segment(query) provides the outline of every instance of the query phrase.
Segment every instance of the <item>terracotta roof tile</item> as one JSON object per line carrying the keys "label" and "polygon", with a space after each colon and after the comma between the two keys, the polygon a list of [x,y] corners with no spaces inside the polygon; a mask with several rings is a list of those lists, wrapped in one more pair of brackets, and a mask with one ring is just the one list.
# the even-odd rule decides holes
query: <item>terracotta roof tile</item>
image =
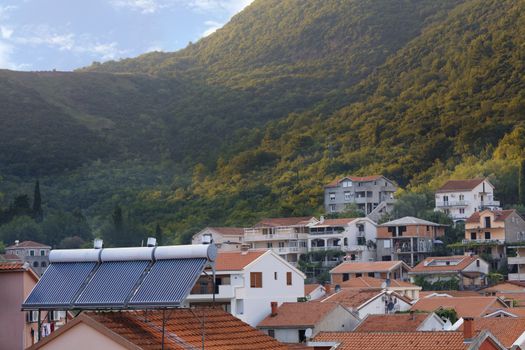
{"label": "terracotta roof tile", "polygon": [[254,227],[272,227],[293,226],[304,226],[309,223],[312,217],[288,217],[286,218],[265,218],[258,222]]}
{"label": "terracotta roof tile", "polygon": [[343,181],[345,179],[349,179],[354,182],[363,182],[374,181],[380,179],[384,177],[383,175],[373,175],[369,176],[365,176],[361,177],[355,176],[347,176],[340,178],[338,178],[330,182],[329,184],[325,185],[325,187],[337,187],[339,183]]}
{"label": "terracotta roof tile", "polygon": [[[457,256],[435,257],[429,257],[425,259],[416,266],[412,268],[411,273],[441,272],[448,271],[453,271],[457,272],[461,271],[480,258],[478,256],[462,255]],[[431,265],[432,262],[445,262],[450,260],[451,264],[449,265]],[[457,263],[456,265],[452,264],[452,262]]]}
{"label": "terracotta roof tile", "polygon": [[25,270],[24,262],[0,262],[0,272],[19,271]]}
{"label": "terracotta roof tile", "polygon": [[[508,210],[496,210],[490,211],[495,214],[495,221],[503,221],[511,214],[516,211],[515,209],[512,209]],[[480,212],[474,212],[466,221],[466,223],[479,223],[480,221]]]}
{"label": "terracotta roof tile", "polygon": [[209,229],[211,229],[223,235],[228,235],[243,236],[244,234],[244,228],[238,227],[209,227]]}
{"label": "terracotta roof tile", "polygon": [[500,283],[480,290],[481,293],[500,292],[525,292],[525,286],[518,284],[507,281]]}
{"label": "terracotta roof tile", "polygon": [[525,307],[515,307],[511,308],[500,308],[505,311],[513,314],[518,317],[525,317]]}
{"label": "terracotta roof tile", "polygon": [[[341,287],[350,288],[361,288],[359,289],[368,288],[383,288],[383,283],[385,283],[385,280],[371,277],[359,277],[357,278],[352,278],[348,280],[341,283],[340,284]],[[390,280],[391,287],[406,287],[421,288],[411,283],[395,279]]]}
{"label": "terracotta roof tile", "polygon": [[417,331],[417,329],[429,315],[428,313],[415,313],[411,314],[402,314],[380,315],[368,315],[358,326],[354,331],[359,332],[406,332]]}
{"label": "terracotta roof tile", "polygon": [[[339,292],[331,294],[319,302],[322,303],[338,303],[350,309],[354,309],[360,306],[375,297],[381,293],[381,289],[369,290],[359,290],[348,288],[343,288]],[[312,301],[311,303],[316,303],[316,301]]]}
{"label": "terracotta roof tile", "polygon": [[403,264],[401,261],[377,261],[373,262],[344,262],[340,264],[331,270],[330,273],[356,273],[379,272],[384,272],[391,271],[396,268]]}
{"label": "terracotta roof tile", "polygon": [[316,289],[322,285],[318,284],[305,284],[304,286],[305,296],[310,294],[311,293]]}
{"label": "terracotta roof tile", "polygon": [[450,296],[451,297],[476,297],[481,296],[479,292],[474,291],[470,291],[464,290],[465,291],[451,290],[442,290],[438,291],[420,291],[419,296],[420,298],[424,298],[429,297],[433,294],[445,294]]}
{"label": "terracotta roof tile", "polygon": [[464,350],[468,347],[464,343],[463,332],[449,332],[379,332],[375,333],[351,332],[320,332],[314,339],[314,341],[330,342],[331,341],[339,342],[342,344],[336,349],[341,350],[391,350],[396,349],[427,350]]}
{"label": "terracotta roof tile", "polygon": [[262,328],[286,328],[309,327],[313,327],[323,320],[326,315],[327,315],[338,306],[338,304],[328,302],[324,303],[318,302],[287,302],[280,305],[276,316],[269,315],[256,326]]}
{"label": "terracotta roof tile", "polygon": [[[190,346],[200,349],[202,344],[202,319],[205,318],[205,349],[216,350],[236,349],[240,350],[263,349],[287,349],[285,345],[255,329],[226,312],[219,309],[204,309],[173,309],[166,312],[167,317],[165,339],[165,349],[184,349]],[[88,312],[86,315],[131,342],[145,350],[160,350],[162,322],[162,311],[148,311],[147,315],[144,311],[126,311],[124,312],[102,312],[98,313]]]}
{"label": "terracotta roof tile", "polygon": [[437,192],[460,191],[464,190],[466,191],[474,189],[477,186],[485,180],[484,178],[476,178],[478,179],[456,180],[450,180],[448,181],[437,190]]}
{"label": "terracotta roof tile", "polygon": [[[474,328],[476,333],[480,333],[484,330],[488,330],[506,347],[510,349],[515,341],[525,330],[525,318],[510,318],[503,317],[499,318],[474,318]],[[463,325],[458,330],[463,330]]]}
{"label": "terracotta roof tile", "polygon": [[481,296],[477,297],[443,297],[421,298],[412,306],[411,310],[429,312],[433,312],[441,308],[454,308],[459,317],[480,317],[492,312],[498,308],[505,308],[505,305],[496,297],[486,297]]}
{"label": "terracotta roof tile", "polygon": [[268,251],[250,251],[246,252],[219,252],[216,259],[215,263],[216,271],[238,271],[242,270],[249,264],[267,252]]}
{"label": "terracotta roof tile", "polygon": [[7,249],[26,248],[51,248],[50,246],[40,243],[32,241],[24,241],[22,242],[21,242],[17,245],[12,245],[5,248]]}
{"label": "terracotta roof tile", "polygon": [[312,226],[314,227],[325,226],[343,226],[357,219],[358,218],[341,218],[337,219],[326,219],[322,222],[319,222]]}

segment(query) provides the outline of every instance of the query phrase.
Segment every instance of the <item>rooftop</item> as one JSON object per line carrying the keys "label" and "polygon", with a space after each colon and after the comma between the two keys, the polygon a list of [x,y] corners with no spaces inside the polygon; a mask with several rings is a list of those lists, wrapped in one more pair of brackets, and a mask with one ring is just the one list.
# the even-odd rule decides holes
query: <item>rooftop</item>
{"label": "rooftop", "polygon": [[[361,289],[372,288],[384,288],[385,280],[371,277],[360,277],[356,278],[352,278],[348,280],[341,283],[341,287],[350,288],[357,288]],[[394,288],[398,287],[415,288],[422,288],[411,283],[395,279],[391,279],[390,283],[390,287]]]}
{"label": "rooftop", "polygon": [[429,317],[429,313],[406,313],[404,314],[374,315],[368,315],[358,326],[354,331],[359,332],[410,332],[417,331],[419,326]]}
{"label": "rooftop", "polygon": [[[340,291],[332,294],[326,297],[319,302],[322,303],[338,303],[350,309],[355,309],[381,294],[383,292],[379,289],[373,290],[360,290],[344,288]],[[310,303],[316,303],[315,301]]]}
{"label": "rooftop", "polygon": [[462,255],[457,256],[435,257],[429,257],[425,259],[414,267],[412,268],[411,273],[431,272],[458,271],[462,271],[477,260],[480,256]]}
{"label": "rooftop", "polygon": [[219,233],[223,235],[227,235],[242,236],[244,235],[244,228],[238,227],[208,227],[208,229],[210,229]]}
{"label": "rooftop", "polygon": [[492,312],[499,308],[505,308],[506,306],[501,300],[496,297],[487,297],[480,296],[476,297],[443,297],[421,298],[412,306],[411,310],[418,311],[433,312],[441,308],[446,309],[451,308],[455,310],[459,317],[480,317]]}
{"label": "rooftop", "polygon": [[359,218],[339,218],[337,219],[326,219],[322,221],[317,222],[315,225],[311,225],[314,227],[335,226],[343,226]]}
{"label": "rooftop", "polygon": [[[205,348],[211,350],[217,350],[236,349],[240,350],[263,349],[287,349],[287,347],[224,311],[219,309],[172,309],[166,312],[167,317],[165,337],[165,349],[175,349],[202,348],[202,319],[205,318]],[[150,311],[146,313],[142,311],[104,312],[97,313],[93,312],[84,313],[45,339],[30,349],[36,349],[64,333],[79,322],[83,322],[93,326],[100,332],[104,333],[115,341],[124,340],[139,349],[148,350],[160,350],[162,335],[162,311]]]}
{"label": "rooftop", "polygon": [[[490,331],[505,347],[510,349],[515,341],[525,332],[525,318],[515,318],[500,317],[496,318],[474,318],[474,328],[476,333],[480,333],[485,330]],[[458,330],[463,330],[463,325]]]}
{"label": "rooftop", "polygon": [[308,224],[314,217],[289,217],[287,218],[265,218],[258,222],[254,227],[273,227],[294,226],[304,226]]}
{"label": "rooftop", "polygon": [[466,223],[480,223],[480,213],[483,213],[487,211],[493,213],[495,217],[494,216],[494,221],[503,221],[510,215],[517,210],[513,209],[509,209],[511,210],[487,210],[480,212],[474,212],[466,221]]}
{"label": "rooftop", "polygon": [[6,247],[6,249],[10,249],[27,248],[46,248],[51,249],[51,246],[36,242],[32,241],[24,241],[17,244],[16,244]]}
{"label": "rooftop", "polygon": [[457,290],[442,290],[438,291],[420,291],[419,296],[421,297],[419,298],[436,297],[440,296],[459,297],[469,297],[473,296],[476,297],[481,296],[478,292],[474,291],[469,291],[465,290],[461,291]]}
{"label": "rooftop", "polygon": [[333,341],[342,343],[337,350],[392,350],[396,349],[427,350],[465,350],[464,338],[462,332],[379,332],[375,333],[353,332],[320,332],[314,339],[314,341],[329,342]]}
{"label": "rooftop", "polygon": [[326,315],[327,315],[338,306],[338,304],[329,302],[324,303],[316,302],[284,302],[278,309],[277,315],[270,315],[260,322],[257,327],[262,328],[282,328],[313,327],[323,320]]}
{"label": "rooftop", "polygon": [[373,175],[369,176],[365,176],[361,177],[355,176],[347,176],[340,178],[334,180],[325,186],[326,187],[337,187],[339,183],[346,179],[348,179],[354,182],[366,182],[375,181],[384,177],[383,175]]}
{"label": "rooftop", "polygon": [[455,180],[449,180],[437,190],[437,192],[460,191],[468,191],[473,189],[485,180],[484,178],[477,178],[477,179]]}
{"label": "rooftop", "polygon": [[304,286],[305,296],[310,294],[311,293],[319,287],[321,287],[321,285],[319,284],[304,284]]}
{"label": "rooftop", "polygon": [[219,252],[215,261],[216,271],[239,271],[244,269],[248,265],[267,252],[268,251],[248,251],[246,252]]}
{"label": "rooftop", "polygon": [[379,272],[388,272],[403,265],[408,268],[408,266],[401,261],[376,261],[374,262],[344,262],[332,269],[329,273],[356,273]]}
{"label": "rooftop", "polygon": [[447,225],[443,225],[429,221],[410,216],[405,216],[405,217],[394,220],[384,223],[378,226],[406,226],[415,225],[436,226],[445,226]]}

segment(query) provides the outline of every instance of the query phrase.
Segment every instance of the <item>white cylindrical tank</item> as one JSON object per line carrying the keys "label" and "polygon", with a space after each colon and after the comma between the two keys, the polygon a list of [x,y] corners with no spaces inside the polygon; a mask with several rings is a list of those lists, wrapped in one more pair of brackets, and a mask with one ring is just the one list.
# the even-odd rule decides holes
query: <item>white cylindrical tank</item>
{"label": "white cylindrical tank", "polygon": [[99,262],[99,255],[102,250],[100,249],[63,249],[61,250],[51,250],[49,254],[49,259],[50,263],[67,262]]}
{"label": "white cylindrical tank", "polygon": [[206,258],[211,261],[215,260],[217,253],[217,249],[215,244],[202,244],[200,245],[189,245],[167,246],[163,246],[157,247],[154,253],[156,260],[166,259],[191,258]]}
{"label": "white cylindrical tank", "polygon": [[123,248],[108,248],[102,249],[101,258],[101,262],[114,261],[121,261],[144,260],[152,260],[154,247],[127,247]]}

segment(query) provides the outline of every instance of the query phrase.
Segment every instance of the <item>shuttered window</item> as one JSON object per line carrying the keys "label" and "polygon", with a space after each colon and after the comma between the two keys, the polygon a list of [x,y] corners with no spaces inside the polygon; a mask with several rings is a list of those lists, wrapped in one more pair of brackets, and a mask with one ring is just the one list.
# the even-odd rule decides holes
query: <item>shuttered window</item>
{"label": "shuttered window", "polygon": [[262,272],[251,272],[250,275],[250,287],[253,288],[262,288]]}
{"label": "shuttered window", "polygon": [[292,285],[292,274],[291,272],[287,272],[286,275],[287,285],[290,285],[288,286]]}

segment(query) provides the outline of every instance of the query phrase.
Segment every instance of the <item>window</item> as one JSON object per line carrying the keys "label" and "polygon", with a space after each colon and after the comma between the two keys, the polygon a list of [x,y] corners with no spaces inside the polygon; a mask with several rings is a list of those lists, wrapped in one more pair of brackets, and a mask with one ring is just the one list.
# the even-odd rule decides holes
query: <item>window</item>
{"label": "window", "polygon": [[459,208],[459,212],[460,214],[464,214],[465,213],[465,209],[463,208]]}
{"label": "window", "polygon": [[278,275],[277,272],[274,272],[274,279],[277,280],[278,279]]}
{"label": "window", "polygon": [[485,238],[486,240],[490,240],[491,238],[491,233],[489,232],[485,232]]}
{"label": "window", "polygon": [[486,217],[484,218],[485,222],[485,226],[486,228],[490,228],[491,226],[491,222],[490,217]]}
{"label": "window", "polygon": [[29,253],[30,256],[35,256],[35,251],[34,250],[30,250]]}
{"label": "window", "polygon": [[343,273],[343,274],[342,278],[343,282],[349,280],[349,274],[347,273]]}
{"label": "window", "polygon": [[384,240],[384,242],[383,247],[388,249],[391,248],[391,241],[389,240]]}
{"label": "window", "polygon": [[285,247],[285,243],[283,242],[278,242],[279,248],[284,248]]}
{"label": "window", "polygon": [[357,237],[357,245],[363,246],[366,245],[366,238],[364,237]]}
{"label": "window", "polygon": [[298,331],[298,335],[299,341],[300,343],[305,341],[306,340],[305,331],[307,330],[301,329],[299,330]]}
{"label": "window", "polygon": [[253,288],[262,288],[262,272],[251,272],[250,275],[250,287]]}
{"label": "window", "polygon": [[362,273],[356,273],[355,276],[356,278],[361,277],[362,277]]}
{"label": "window", "polygon": [[352,181],[346,180],[344,181],[343,182],[343,186],[344,188],[351,187],[352,187]]}
{"label": "window", "polygon": [[464,201],[464,195],[462,194],[459,195],[459,200],[462,201]]}
{"label": "window", "polygon": [[336,197],[336,194],[334,192],[330,192],[329,195],[330,201],[335,201]]}
{"label": "window", "polygon": [[475,240],[476,238],[476,233],[475,232],[471,232],[470,235],[471,240]]}
{"label": "window", "polygon": [[46,255],[46,251],[44,250],[40,250],[40,256],[45,256]]}
{"label": "window", "polygon": [[33,267],[39,267],[39,263],[36,261],[33,262]]}
{"label": "window", "polygon": [[375,277],[375,273],[373,272],[369,272],[368,275],[368,277]]}
{"label": "window", "polygon": [[45,261],[44,260],[41,264],[41,267],[46,267],[47,265]]}
{"label": "window", "polygon": [[336,210],[336,205],[334,204],[330,204],[330,205],[329,209],[330,207],[330,212],[335,212]]}
{"label": "window", "polygon": [[480,267],[480,261],[478,260],[476,260],[476,266],[479,267]]}
{"label": "window", "polygon": [[288,286],[291,286],[292,284],[292,274],[291,272],[287,272],[286,275],[286,281]]}
{"label": "window", "polygon": [[271,329],[268,330],[268,335],[271,337],[275,338],[275,330]]}
{"label": "window", "polygon": [[347,201],[351,200],[351,192],[349,191],[345,191],[344,194],[344,200]]}
{"label": "window", "polygon": [[448,196],[444,195],[446,196],[443,196],[443,200],[444,202],[448,202]]}
{"label": "window", "polygon": [[343,244],[344,246],[348,246],[348,238],[345,237],[343,240]]}
{"label": "window", "polygon": [[273,243],[271,242],[267,242],[267,248],[272,248],[273,247]]}

